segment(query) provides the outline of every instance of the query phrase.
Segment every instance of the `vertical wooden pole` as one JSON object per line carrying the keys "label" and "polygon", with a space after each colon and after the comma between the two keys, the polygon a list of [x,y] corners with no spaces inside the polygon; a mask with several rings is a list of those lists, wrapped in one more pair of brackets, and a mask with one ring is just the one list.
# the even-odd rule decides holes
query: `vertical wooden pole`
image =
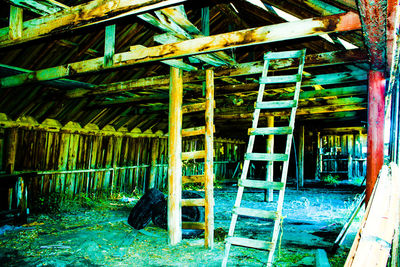
{"label": "vertical wooden pole", "polygon": [[[273,153],[274,151],[274,135],[268,135],[266,139],[266,153]],[[273,161],[268,161],[266,165],[266,177],[267,181],[272,182],[273,182]],[[267,127],[274,127],[274,117],[272,116],[268,116],[267,119]],[[273,189],[268,189],[268,201],[271,202],[273,201]],[[265,201],[267,201],[266,196],[265,194]]]}
{"label": "vertical wooden pole", "polygon": [[321,178],[322,168],[322,150],[321,133],[319,132],[317,132],[317,165],[315,178],[316,180]]}
{"label": "vertical wooden pole", "polygon": [[160,139],[158,137],[154,137],[152,141],[151,154],[151,167],[149,181],[147,189],[150,189],[155,187],[156,186],[156,182],[157,168],[156,166],[158,157]]}
{"label": "vertical wooden pole", "polygon": [[298,180],[299,186],[300,187],[304,187],[304,144],[305,140],[304,136],[305,134],[305,129],[304,125],[301,125],[299,129],[299,140],[298,159],[298,176],[299,182]]}
{"label": "vertical wooden pole", "polygon": [[115,53],[115,35],[116,25],[114,24],[112,25],[110,25],[106,26],[105,31],[105,38],[104,57],[104,66],[109,66],[113,65],[113,57]]}
{"label": "vertical wooden pole", "polygon": [[13,6],[15,5],[10,5],[10,9],[9,28],[9,36],[11,40],[15,40],[20,38],[22,37],[23,23],[23,9],[19,7]]}
{"label": "vertical wooden pole", "polygon": [[201,19],[202,31],[203,35],[208,36],[209,36],[210,32],[209,22],[210,18],[210,11],[208,6],[201,9]]}
{"label": "vertical wooden pole", "polygon": [[10,174],[14,172],[16,156],[17,145],[18,135],[18,128],[10,128],[9,131],[7,143],[6,166],[5,167],[6,172]]}
{"label": "vertical wooden pole", "polygon": [[214,101],[214,73],[212,69],[206,69],[206,100],[205,123],[206,130],[205,137],[205,152],[206,154],[204,170],[205,176],[205,199],[206,203],[205,208],[205,247],[212,249],[214,245],[214,209],[213,184],[214,180],[213,165],[213,125],[214,109],[213,105]]}
{"label": "vertical wooden pole", "polygon": [[182,149],[182,138],[181,134],[182,126],[182,111],[183,87],[182,70],[172,67],[170,69],[169,111],[169,125],[168,148],[168,226],[169,242],[172,246],[178,244],[182,238],[182,232],[181,227],[182,223],[181,208],[182,184],[182,159],[181,155]]}
{"label": "vertical wooden pole", "polygon": [[370,70],[369,73],[368,100],[368,124],[367,147],[367,166],[366,189],[366,204],[367,204],[372,193],[379,172],[383,164],[384,152],[384,132],[385,110],[385,79],[383,71]]}

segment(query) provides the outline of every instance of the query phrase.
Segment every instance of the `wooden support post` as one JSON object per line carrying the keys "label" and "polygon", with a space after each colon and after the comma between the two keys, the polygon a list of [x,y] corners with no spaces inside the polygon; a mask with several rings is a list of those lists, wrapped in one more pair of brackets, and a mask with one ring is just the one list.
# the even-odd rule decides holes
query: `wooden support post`
{"label": "wooden support post", "polygon": [[18,129],[16,128],[10,128],[9,131],[7,142],[6,167],[5,165],[6,172],[10,174],[14,172],[16,156],[17,145],[18,135]]}
{"label": "wooden support post", "polygon": [[[268,135],[266,139],[266,153],[274,153],[274,135]],[[266,180],[270,182],[273,182],[273,161],[268,161],[266,165]],[[274,117],[272,116],[268,116],[267,119],[267,127],[274,127]],[[273,189],[268,189],[268,201],[271,202],[273,201]],[[267,201],[267,198],[265,194],[265,201]]]}
{"label": "wooden support post", "polygon": [[367,166],[366,189],[366,205],[368,202],[370,197],[380,170],[383,164],[384,152],[384,132],[385,110],[385,80],[384,73],[381,71],[369,70],[369,77],[368,112],[368,124],[367,147]]}
{"label": "wooden support post", "polygon": [[157,166],[157,161],[159,153],[159,150],[160,138],[156,137],[152,139],[151,156],[151,167],[149,181],[147,190],[155,187],[156,186]]}
{"label": "wooden support post", "polygon": [[321,133],[319,132],[317,132],[317,165],[315,178],[316,180],[321,178],[322,168],[322,146]]}
{"label": "wooden support post", "polygon": [[349,152],[348,159],[348,180],[351,180],[353,176],[352,171],[353,165],[352,156]]}
{"label": "wooden support post", "polygon": [[172,67],[170,69],[170,91],[169,95],[170,99],[169,104],[169,125],[168,148],[168,226],[169,242],[172,246],[178,244],[182,238],[182,232],[181,227],[182,223],[181,208],[182,184],[182,159],[181,155],[182,149],[182,138],[181,134],[182,126],[182,111],[183,87],[182,70]]}
{"label": "wooden support post", "polygon": [[201,18],[202,32],[204,36],[209,36],[210,34],[210,29],[209,25],[210,13],[209,7],[208,6],[201,9]]}
{"label": "wooden support post", "polygon": [[10,40],[16,40],[21,38],[22,37],[23,23],[23,9],[19,7],[13,6],[15,5],[10,5],[10,9],[9,28],[9,36]]}
{"label": "wooden support post", "polygon": [[205,199],[206,203],[205,208],[205,247],[212,249],[214,245],[214,199],[213,192],[214,194],[213,185],[214,180],[213,165],[213,133],[214,125],[213,121],[214,113],[214,73],[212,69],[206,69],[206,102],[205,123],[206,127],[205,140],[205,153],[206,153],[204,170],[205,176]]}
{"label": "wooden support post", "polygon": [[115,24],[111,25],[106,26],[105,31],[105,39],[104,58],[104,65],[105,67],[114,65],[113,64],[113,59],[115,52],[115,33],[116,25]]}
{"label": "wooden support post", "polygon": [[305,129],[304,125],[301,125],[299,129],[299,138],[298,161],[298,186],[300,187],[304,187],[304,141]]}

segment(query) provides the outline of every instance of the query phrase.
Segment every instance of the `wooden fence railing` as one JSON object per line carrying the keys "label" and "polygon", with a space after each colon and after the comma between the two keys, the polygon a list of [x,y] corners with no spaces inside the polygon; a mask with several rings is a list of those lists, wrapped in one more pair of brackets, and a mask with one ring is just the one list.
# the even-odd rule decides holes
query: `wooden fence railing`
{"label": "wooden fence railing", "polygon": [[[63,126],[57,120],[47,119],[40,124],[30,117],[19,118],[15,121],[9,120],[5,114],[0,113],[0,129],[3,133],[0,137],[0,154],[4,164],[0,166],[0,175],[21,175],[30,174],[31,179],[28,184],[29,198],[54,192],[62,193],[70,197],[80,193],[91,194],[106,194],[123,192],[130,193],[136,190],[143,192],[150,184],[160,189],[165,189],[167,185],[167,170],[168,166],[167,143],[166,135],[160,131],[154,133],[150,130],[143,132],[136,128],[130,131],[125,128],[115,129],[109,125],[101,129],[91,123],[82,128],[78,123],[70,122]],[[244,142],[227,139],[216,138],[214,142],[215,152],[215,174],[217,178],[223,178],[233,173],[238,162],[242,160],[244,147]],[[190,151],[201,148],[205,144],[202,140],[191,138],[184,138],[183,145]],[[184,170],[184,175],[188,172],[196,172],[204,169],[204,163],[200,161],[188,162]]]}

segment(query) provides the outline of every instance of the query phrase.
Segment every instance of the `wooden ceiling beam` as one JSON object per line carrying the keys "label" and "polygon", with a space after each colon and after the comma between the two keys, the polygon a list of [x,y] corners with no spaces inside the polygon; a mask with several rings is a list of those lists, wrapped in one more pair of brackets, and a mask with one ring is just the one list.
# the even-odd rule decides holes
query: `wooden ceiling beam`
{"label": "wooden ceiling beam", "polygon": [[65,9],[55,13],[43,16],[24,22],[21,38],[13,41],[9,36],[9,27],[0,29],[0,48],[14,45],[41,38],[50,36],[56,33],[65,32],[84,27],[108,21],[130,15],[139,14],[186,2],[185,0],[139,0],[135,1],[125,0],[110,0],[108,1],[98,0],[93,1]]}
{"label": "wooden ceiling beam", "polygon": [[105,67],[103,57],[67,64],[60,66],[40,70],[27,74],[21,74],[0,79],[0,88],[14,87],[35,82],[44,81],[68,77],[79,74],[83,74],[108,69],[115,69],[142,63],[152,62],[183,57],[205,53],[209,53],[227,49],[261,44],[310,36],[315,36],[332,32],[356,30],[361,27],[360,21],[357,14],[350,12],[348,13],[304,20],[260,27],[256,28],[232,32],[182,41],[182,42],[149,47],[138,52],[132,51],[116,54],[114,56],[113,66]]}
{"label": "wooden ceiling beam", "polygon": [[[334,105],[320,106],[310,107],[298,108],[297,111],[296,116],[309,115],[328,113],[342,112],[362,110],[366,110],[367,106],[367,102],[362,104],[346,105]],[[254,113],[244,113],[226,114],[222,114],[216,110],[215,115],[215,119],[252,119]],[[263,117],[273,116],[284,117],[290,115],[290,111],[281,111],[277,112],[269,112],[261,113],[260,115],[261,119]]]}
{"label": "wooden ceiling beam", "polygon": [[[367,80],[367,72],[363,71],[351,71],[347,72],[332,73],[328,74],[313,75],[309,77],[303,77],[301,85],[303,87],[318,85],[346,84],[350,82],[358,82]],[[234,85],[227,85],[218,87],[219,92],[232,92],[249,91],[253,91],[258,90],[258,83],[252,82],[254,83],[245,83]],[[265,88],[265,93],[271,93],[282,92],[295,89],[293,85],[292,87],[288,87],[276,88],[278,87],[270,88]]]}
{"label": "wooden ceiling beam", "polygon": [[[66,95],[71,98],[80,97],[91,95],[97,95],[118,93],[140,89],[144,89],[148,87],[160,86],[169,84],[169,75],[164,75],[162,76],[158,76],[107,84],[100,85],[95,88],[91,88],[91,90],[83,89],[82,88],[68,91]],[[347,51],[338,51],[316,54],[311,54],[306,56],[305,64],[305,68],[314,67],[327,66],[339,64],[344,64],[365,62],[367,59],[367,54],[360,50],[349,50]],[[224,78],[235,77],[254,74],[261,74],[263,67],[263,61],[257,61],[255,62],[237,64],[234,68],[219,67],[214,69],[215,79]],[[270,62],[270,70],[283,70],[297,68],[298,62],[290,60],[278,60]],[[204,71],[196,71],[198,72],[184,73],[184,83],[203,81],[205,77]]]}

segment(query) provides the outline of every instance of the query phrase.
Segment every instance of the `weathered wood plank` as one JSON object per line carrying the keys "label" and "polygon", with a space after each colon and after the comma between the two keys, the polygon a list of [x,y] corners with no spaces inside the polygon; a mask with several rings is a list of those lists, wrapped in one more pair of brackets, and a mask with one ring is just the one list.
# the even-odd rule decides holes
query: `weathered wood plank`
{"label": "weathered wood plank", "polygon": [[330,32],[355,30],[360,28],[360,22],[357,14],[350,12],[348,13],[318,18],[309,19],[293,22],[284,23],[245,30],[204,37],[183,41],[179,43],[174,43],[151,47],[144,49],[139,53],[130,51],[114,55],[114,64],[109,67],[104,67],[104,60],[102,57],[68,64],[51,68],[39,70],[28,74],[21,74],[0,79],[0,88],[11,87],[33,82],[57,79],[79,74],[98,71],[105,69],[112,69],[129,66],[140,63],[157,61],[176,58],[227,49],[267,43],[324,34]]}
{"label": "weathered wood plank", "polygon": [[23,21],[23,12],[22,8],[11,5],[10,8],[9,28],[9,39],[14,40],[20,39],[22,37]]}
{"label": "weathered wood plank", "polygon": [[147,12],[169,6],[179,4],[185,2],[185,0],[139,0],[135,1],[125,0],[113,0],[107,1],[99,0],[95,0],[90,2],[62,10],[56,13],[51,14],[27,21],[23,23],[23,29],[21,38],[17,40],[10,39],[8,35],[9,27],[0,29],[0,47],[5,47],[49,36],[55,33],[60,33],[107,21],[125,16]]}

